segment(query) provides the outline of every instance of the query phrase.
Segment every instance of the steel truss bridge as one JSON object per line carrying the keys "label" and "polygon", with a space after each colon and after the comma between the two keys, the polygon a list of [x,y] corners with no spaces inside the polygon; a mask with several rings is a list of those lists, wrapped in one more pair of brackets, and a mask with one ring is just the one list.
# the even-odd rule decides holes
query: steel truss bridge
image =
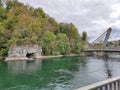
{"label": "steel truss bridge", "polygon": [[[87,49],[83,51],[88,52],[120,52],[120,31],[118,32],[112,30],[112,28],[109,28],[95,40],[91,43],[89,44],[88,45]],[[113,33],[110,32],[114,31],[113,32]]]}

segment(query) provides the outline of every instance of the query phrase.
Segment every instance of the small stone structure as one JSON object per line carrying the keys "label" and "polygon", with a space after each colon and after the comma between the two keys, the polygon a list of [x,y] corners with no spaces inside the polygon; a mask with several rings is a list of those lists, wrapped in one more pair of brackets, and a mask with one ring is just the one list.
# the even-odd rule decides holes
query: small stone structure
{"label": "small stone structure", "polygon": [[11,60],[24,60],[32,58],[40,58],[41,57],[42,49],[40,46],[36,45],[23,45],[17,46],[18,45],[14,46],[13,47],[9,49],[8,54],[8,58],[7,56],[6,61]]}

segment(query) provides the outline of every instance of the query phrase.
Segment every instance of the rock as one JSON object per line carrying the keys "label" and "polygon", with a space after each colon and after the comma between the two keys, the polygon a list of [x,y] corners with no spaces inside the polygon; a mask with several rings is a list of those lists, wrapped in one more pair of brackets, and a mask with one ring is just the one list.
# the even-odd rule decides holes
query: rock
{"label": "rock", "polygon": [[42,49],[40,46],[36,45],[23,45],[17,46],[18,45],[11,47],[8,52],[8,58],[7,56],[6,60],[21,59],[25,59],[36,58],[40,58],[41,57]]}

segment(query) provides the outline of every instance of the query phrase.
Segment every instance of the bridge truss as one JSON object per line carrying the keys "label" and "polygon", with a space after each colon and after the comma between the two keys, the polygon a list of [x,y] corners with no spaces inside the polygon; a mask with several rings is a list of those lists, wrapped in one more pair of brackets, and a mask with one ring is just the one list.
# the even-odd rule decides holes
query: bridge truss
{"label": "bridge truss", "polygon": [[87,50],[85,51],[101,51],[106,52],[104,51],[109,52],[120,52],[120,31],[118,32],[117,32],[114,30],[113,32],[112,28],[108,28],[107,30],[96,39],[90,44],[89,45]]}

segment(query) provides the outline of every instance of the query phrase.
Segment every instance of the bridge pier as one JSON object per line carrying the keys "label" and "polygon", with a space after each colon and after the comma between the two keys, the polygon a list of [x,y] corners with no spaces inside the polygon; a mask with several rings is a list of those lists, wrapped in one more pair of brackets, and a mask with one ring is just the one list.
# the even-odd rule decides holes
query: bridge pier
{"label": "bridge pier", "polygon": [[95,56],[96,58],[96,56],[100,57],[109,58],[120,58],[120,52],[113,52],[109,51],[111,52],[107,51],[88,51],[84,52],[86,56]]}
{"label": "bridge pier", "polygon": [[112,52],[107,52],[109,58],[120,58],[120,52],[114,52],[110,53]]}
{"label": "bridge pier", "polygon": [[99,51],[101,52],[97,51],[92,51],[94,52],[85,52],[85,55],[88,56],[102,56],[107,57],[108,55],[108,53],[106,52]]}
{"label": "bridge pier", "polygon": [[109,53],[108,52],[104,52],[103,56],[104,58],[108,58],[109,57]]}

